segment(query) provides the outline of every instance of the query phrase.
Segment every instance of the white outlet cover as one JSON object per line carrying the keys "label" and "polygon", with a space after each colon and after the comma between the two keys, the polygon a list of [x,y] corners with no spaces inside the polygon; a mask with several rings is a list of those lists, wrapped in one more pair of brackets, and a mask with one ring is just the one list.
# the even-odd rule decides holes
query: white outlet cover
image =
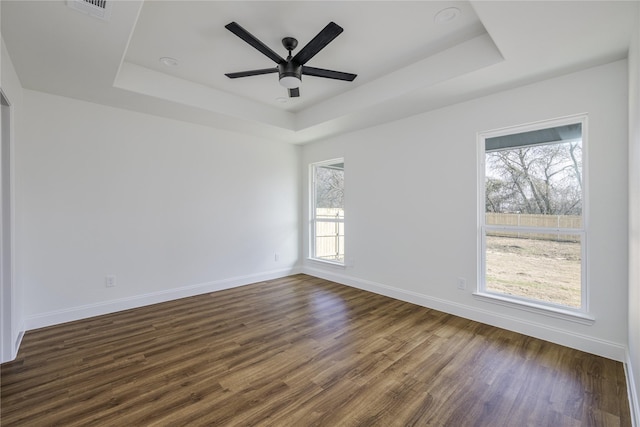
{"label": "white outlet cover", "polygon": [[108,287],[115,287],[116,285],[116,276],[114,275],[109,275],[105,276],[105,286]]}

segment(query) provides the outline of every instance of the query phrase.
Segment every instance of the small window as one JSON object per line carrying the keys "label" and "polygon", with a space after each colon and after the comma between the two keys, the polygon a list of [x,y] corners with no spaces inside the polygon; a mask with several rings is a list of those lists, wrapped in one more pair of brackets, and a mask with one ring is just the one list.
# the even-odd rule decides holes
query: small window
{"label": "small window", "polygon": [[310,230],[311,238],[310,257],[313,259],[340,264],[344,264],[344,159],[338,159],[330,161],[311,164],[311,225]]}
{"label": "small window", "polygon": [[586,115],[480,134],[480,198],[483,202],[480,207],[481,276],[478,290],[481,295],[498,297],[503,300],[568,311],[587,312],[587,295],[585,265],[586,249],[584,155],[586,135]]}

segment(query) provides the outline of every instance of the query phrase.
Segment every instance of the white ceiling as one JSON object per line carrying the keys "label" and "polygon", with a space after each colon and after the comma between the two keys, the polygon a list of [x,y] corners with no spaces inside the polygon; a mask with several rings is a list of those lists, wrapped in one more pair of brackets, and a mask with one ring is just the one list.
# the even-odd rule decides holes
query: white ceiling
{"label": "white ceiling", "polygon": [[[298,1],[280,2],[258,1],[113,1],[110,20],[104,21],[69,8],[66,1],[2,1],[0,6],[2,35],[23,87],[36,90],[296,143],[302,143],[396,119],[504,89],[626,57],[637,14],[638,1],[405,1]],[[343,27],[345,31],[310,61],[307,65],[359,74],[354,83],[304,76],[300,98],[286,98],[286,90],[278,84],[277,73],[230,80],[223,73],[273,67],[273,62],[223,27],[234,20],[283,57],[287,55],[279,40],[288,35],[299,39],[299,50],[331,20]],[[436,22],[436,13],[452,6],[461,12],[452,22]],[[175,57],[179,65],[170,68],[160,63],[160,57]]]}

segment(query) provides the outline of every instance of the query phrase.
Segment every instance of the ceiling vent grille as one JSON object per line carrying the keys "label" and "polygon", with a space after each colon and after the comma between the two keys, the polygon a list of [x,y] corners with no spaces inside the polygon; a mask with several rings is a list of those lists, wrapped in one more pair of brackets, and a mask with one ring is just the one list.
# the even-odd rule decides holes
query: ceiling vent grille
{"label": "ceiling vent grille", "polygon": [[111,15],[111,12],[113,1],[101,0],[67,0],[67,5],[73,9],[89,15],[103,20],[108,21]]}

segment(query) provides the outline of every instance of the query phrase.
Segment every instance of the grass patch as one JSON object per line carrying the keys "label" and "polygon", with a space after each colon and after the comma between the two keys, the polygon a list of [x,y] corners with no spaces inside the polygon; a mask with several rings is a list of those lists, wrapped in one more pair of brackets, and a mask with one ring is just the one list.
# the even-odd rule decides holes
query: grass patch
{"label": "grass patch", "polygon": [[581,304],[581,247],[579,242],[563,242],[512,237],[487,236],[486,243],[486,284],[487,290],[572,307],[579,308]]}

